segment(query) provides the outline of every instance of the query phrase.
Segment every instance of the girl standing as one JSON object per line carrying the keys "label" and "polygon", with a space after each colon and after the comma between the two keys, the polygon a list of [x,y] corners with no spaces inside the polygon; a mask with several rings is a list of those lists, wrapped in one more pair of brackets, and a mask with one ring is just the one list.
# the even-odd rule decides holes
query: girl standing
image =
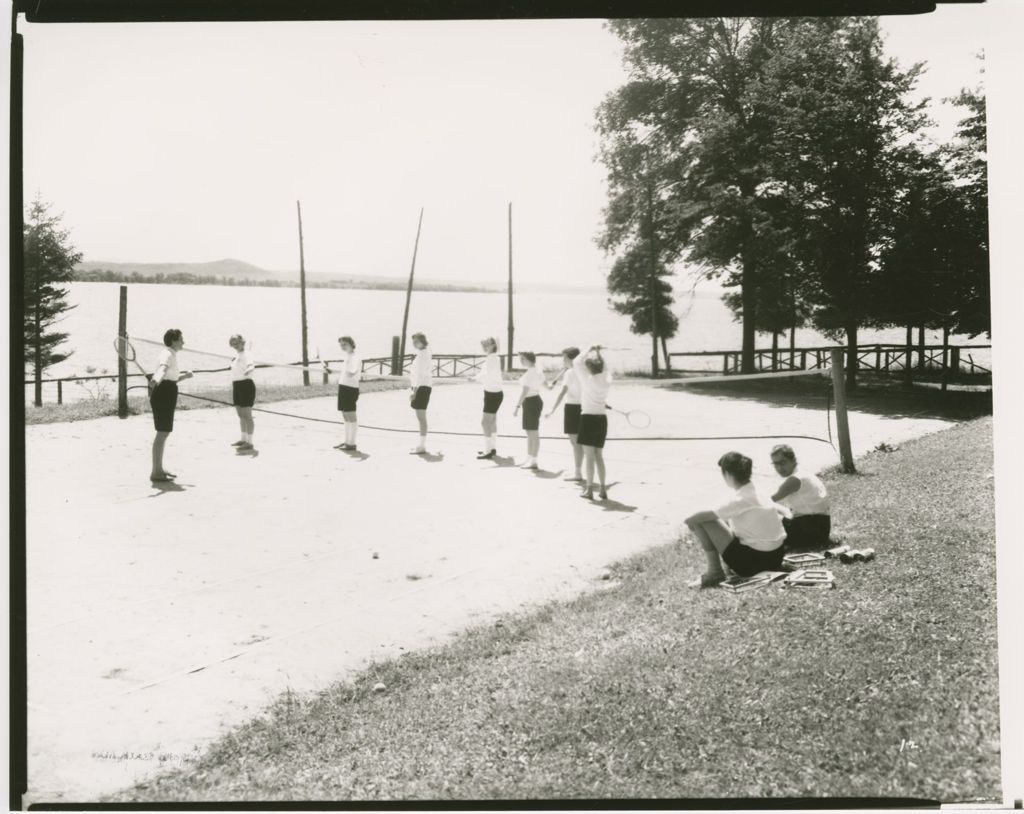
{"label": "girl standing", "polygon": [[[358,426],[356,408],[359,395],[359,384],[361,377],[361,360],[355,353],[356,345],[351,336],[341,336],[338,341],[343,355],[343,365],[339,373],[339,381],[337,403],[337,409],[342,412],[345,424],[345,442],[335,447],[345,451],[357,451],[356,440]],[[323,366],[328,373],[333,372],[325,361]]]}
{"label": "girl standing", "polygon": [[592,346],[585,354],[577,355],[573,361],[573,368],[579,379],[581,391],[581,413],[578,442],[583,447],[586,464],[586,482],[581,497],[592,500],[594,496],[593,489],[594,470],[596,465],[600,486],[599,496],[603,501],[607,497],[603,451],[608,427],[606,401],[611,382],[611,374],[606,368],[599,346]]}
{"label": "girl standing", "polygon": [[231,444],[240,451],[248,451],[254,448],[252,442],[254,427],[252,409],[255,401],[256,389],[252,375],[255,365],[250,359],[246,350],[244,338],[238,333],[229,338],[229,344],[237,353],[231,364],[232,382],[232,401],[239,418],[241,430],[241,439]]}
{"label": "girl standing", "polygon": [[483,412],[481,422],[485,443],[485,449],[477,454],[477,459],[490,459],[496,457],[496,414],[503,400],[501,363],[497,353],[499,344],[495,338],[489,337],[480,342],[486,356],[479,373],[473,378],[482,384],[484,392]]}
{"label": "girl standing", "polygon": [[148,383],[150,401],[156,433],[152,447],[152,458],[151,481],[164,482],[171,480],[175,475],[166,471],[163,465],[163,454],[167,437],[173,430],[173,423],[178,391],[177,384],[178,380],[192,378],[192,373],[187,371],[181,372],[178,367],[177,352],[183,348],[184,342],[180,329],[170,329],[165,332],[163,339],[165,348],[161,350],[156,369]]}
{"label": "girl standing", "polygon": [[579,379],[573,367],[573,360],[581,353],[577,347],[569,347],[562,351],[563,372],[550,387],[556,387],[560,378],[561,384],[557,399],[546,417],[550,417],[564,398],[565,402],[563,416],[563,430],[570,440],[575,468],[574,475],[565,480],[576,482],[583,481],[582,468],[584,452],[578,441],[578,437],[581,413],[581,396]]}
{"label": "girl standing", "polygon": [[521,352],[518,357],[526,370],[520,379],[521,389],[519,401],[514,411],[514,416],[523,408],[522,428],[527,432],[527,460],[523,468],[538,470],[537,456],[539,452],[539,422],[543,406],[543,402],[539,392],[544,378],[536,365],[536,355],[531,352]]}
{"label": "girl standing", "polygon": [[432,354],[428,346],[427,339],[423,333],[413,333],[412,342],[417,351],[410,370],[410,406],[415,412],[419,425],[419,445],[411,451],[411,454],[421,455],[426,453],[426,441],[428,430],[426,413],[429,403],[432,390]]}

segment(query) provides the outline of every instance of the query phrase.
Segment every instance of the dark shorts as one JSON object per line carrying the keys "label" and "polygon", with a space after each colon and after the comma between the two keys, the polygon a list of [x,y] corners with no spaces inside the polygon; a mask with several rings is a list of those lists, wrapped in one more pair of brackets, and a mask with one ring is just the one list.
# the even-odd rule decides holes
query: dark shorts
{"label": "dark shorts", "polygon": [[496,414],[504,398],[504,392],[500,391],[496,392],[484,391],[484,401],[483,412],[486,414]]}
{"label": "dark shorts", "polygon": [[416,388],[414,396],[411,402],[411,408],[418,410],[426,410],[429,404],[432,388],[428,386],[420,386]]}
{"label": "dark shorts", "polygon": [[566,435],[574,435],[579,433],[581,413],[581,405],[577,404],[565,404],[563,416],[563,430]]}
{"label": "dark shorts", "polygon": [[150,395],[150,401],[156,432],[172,432],[178,391],[177,383],[164,380],[157,384]]}
{"label": "dark shorts", "polygon": [[542,398],[538,395],[526,397],[522,404],[522,428],[525,430],[534,431],[539,429],[540,418],[543,407],[543,403]]}
{"label": "dark shorts", "polygon": [[251,378],[232,382],[232,402],[235,407],[251,407],[255,404],[256,388],[255,383]]}
{"label": "dark shorts", "polygon": [[739,539],[734,537],[722,553],[722,559],[731,569],[741,576],[751,576],[762,571],[780,571],[784,549],[784,545],[780,544],[777,548],[770,551],[763,551],[752,548],[742,543]]}
{"label": "dark shorts", "polygon": [[339,385],[338,390],[337,409],[342,412],[356,412],[356,404],[359,397],[359,388],[343,385]]}
{"label": "dark shorts", "polygon": [[787,536],[785,542],[786,548],[790,550],[819,550],[828,548],[830,544],[831,522],[831,515],[815,514],[782,519]]}
{"label": "dark shorts", "polygon": [[581,414],[577,441],[580,445],[603,448],[607,437],[608,420],[606,415],[597,415]]}

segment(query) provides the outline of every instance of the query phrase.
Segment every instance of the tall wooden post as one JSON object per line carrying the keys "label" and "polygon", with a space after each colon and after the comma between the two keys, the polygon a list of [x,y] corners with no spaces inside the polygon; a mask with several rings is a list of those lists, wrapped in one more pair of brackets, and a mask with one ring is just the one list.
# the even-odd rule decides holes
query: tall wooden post
{"label": "tall wooden post", "polygon": [[[126,418],[128,414],[127,387],[127,362],[119,353],[118,358],[118,418]],[[127,285],[119,285],[119,305],[118,336],[122,343],[126,342]]]}
{"label": "tall wooden post", "polygon": [[410,273],[408,282],[400,345],[400,351],[399,355],[404,359],[406,342],[407,328],[407,324],[410,306],[411,295],[413,286],[414,273],[424,209],[421,207],[414,248]]}
{"label": "tall wooden post", "polygon": [[944,321],[943,326],[942,353],[942,362],[941,385],[942,392],[947,390],[950,369],[949,358],[949,341],[950,329],[947,322]]}
{"label": "tall wooden post", "polygon": [[513,270],[512,237],[512,204],[511,201],[508,205],[508,313],[507,336],[507,362],[506,369],[511,370],[513,366],[514,325],[513,314]]}
{"label": "tall wooden post", "polygon": [[400,340],[398,336],[393,336],[392,342],[391,359],[391,375],[398,376],[403,374],[403,360],[400,354]]}
{"label": "tall wooden post", "polygon": [[649,292],[651,312],[652,356],[652,376],[657,377],[659,373],[657,340],[658,342],[658,329],[656,295],[656,251],[654,243],[653,196],[652,185],[649,181],[647,186],[648,218],[648,239],[650,262]]}
{"label": "tall wooden post", "polygon": [[297,201],[298,226],[300,257],[300,291],[301,313],[301,339],[303,375],[303,386],[309,386],[310,382],[308,367],[309,362],[307,344],[308,339],[307,330],[306,291],[305,285],[304,252],[301,212],[301,203]]}
{"label": "tall wooden post", "polygon": [[831,353],[832,378],[835,398],[835,410],[837,427],[839,438],[839,447],[842,471],[849,474],[856,473],[852,452],[849,430],[843,369],[844,361],[844,350],[840,348],[832,348]]}

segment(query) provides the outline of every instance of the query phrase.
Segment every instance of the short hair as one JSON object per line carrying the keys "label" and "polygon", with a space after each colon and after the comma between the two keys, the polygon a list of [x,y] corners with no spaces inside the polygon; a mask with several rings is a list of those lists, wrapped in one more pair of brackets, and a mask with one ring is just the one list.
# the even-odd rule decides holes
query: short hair
{"label": "short hair", "polygon": [[771,450],[770,455],[773,456],[779,454],[791,461],[796,462],[796,456],[794,451],[788,444],[777,444]]}
{"label": "short hair", "polygon": [[237,341],[244,343],[244,337],[240,334],[233,334],[229,340],[229,344],[233,344]]}
{"label": "short hair", "polygon": [[173,342],[181,340],[182,336],[182,333],[180,329],[169,329],[164,333],[163,341],[165,346],[170,347]]}
{"label": "short hair", "polygon": [[487,337],[481,341],[486,345],[488,345],[492,348],[492,352],[497,352],[499,347],[497,338],[491,337]]}
{"label": "short hair", "polygon": [[562,354],[567,357],[571,360],[574,360],[579,354],[581,350],[577,347],[574,346],[563,349]]}
{"label": "short hair", "polygon": [[739,485],[744,485],[750,482],[752,470],[752,460],[748,457],[738,452],[733,451],[725,454],[719,459],[718,464],[723,473],[727,473],[731,475]]}
{"label": "short hair", "polygon": [[426,337],[422,332],[413,333],[411,339],[415,342],[418,338],[425,346],[429,345]]}
{"label": "short hair", "polygon": [[352,337],[348,336],[341,336],[338,341],[341,343],[348,344],[353,350],[356,348],[356,344]]}
{"label": "short hair", "polygon": [[595,375],[602,373],[604,370],[604,360],[599,357],[587,357],[584,362],[585,365],[590,372]]}
{"label": "short hair", "polygon": [[523,351],[518,354],[521,358],[531,363],[532,364],[536,364],[536,354],[533,352],[527,351]]}

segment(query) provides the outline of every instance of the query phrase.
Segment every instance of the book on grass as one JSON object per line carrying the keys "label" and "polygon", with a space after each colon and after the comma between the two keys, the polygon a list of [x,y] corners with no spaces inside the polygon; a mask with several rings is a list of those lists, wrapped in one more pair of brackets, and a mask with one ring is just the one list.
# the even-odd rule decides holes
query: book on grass
{"label": "book on grass", "polygon": [[763,571],[748,577],[744,577],[736,576],[726,580],[720,584],[720,587],[732,593],[738,593],[763,587],[779,579],[787,576],[786,572]]}
{"label": "book on grass", "polygon": [[788,570],[795,571],[801,569],[813,568],[822,566],[825,562],[825,558],[823,554],[807,552],[808,553],[796,553],[788,554],[783,557],[783,568]]}
{"label": "book on grass", "polygon": [[835,581],[834,575],[830,570],[824,569],[800,569],[788,575],[783,582],[783,587],[809,587],[830,588],[834,587]]}

